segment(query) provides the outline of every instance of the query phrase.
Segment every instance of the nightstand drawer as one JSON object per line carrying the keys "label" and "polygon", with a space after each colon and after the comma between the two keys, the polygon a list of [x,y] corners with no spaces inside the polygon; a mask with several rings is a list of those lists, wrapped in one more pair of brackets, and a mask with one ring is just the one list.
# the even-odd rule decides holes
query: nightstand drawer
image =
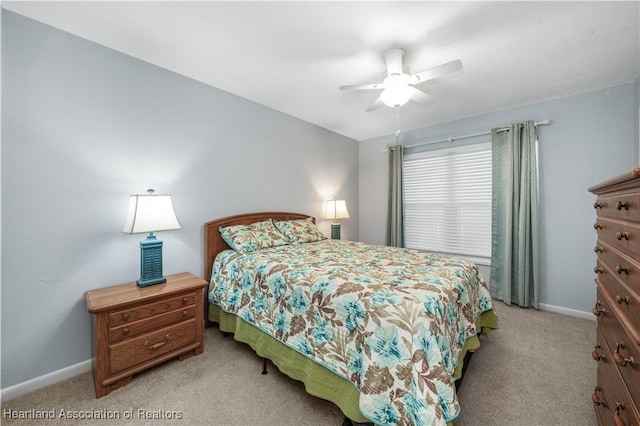
{"label": "nightstand drawer", "polygon": [[110,372],[111,374],[121,371],[152,359],[160,355],[167,353],[196,341],[196,329],[195,320],[191,319],[178,324],[155,331],[111,346],[110,349]]}
{"label": "nightstand drawer", "polygon": [[134,322],[109,329],[109,343],[113,343],[125,339],[132,338],[141,334],[156,330],[163,327],[183,321],[187,319],[196,317],[196,309],[195,305],[189,306]]}
{"label": "nightstand drawer", "polygon": [[171,298],[152,303],[142,305],[120,310],[110,313],[109,318],[109,326],[112,328],[124,324],[128,324],[139,320],[157,315],[191,305],[194,305],[198,292],[187,293]]}

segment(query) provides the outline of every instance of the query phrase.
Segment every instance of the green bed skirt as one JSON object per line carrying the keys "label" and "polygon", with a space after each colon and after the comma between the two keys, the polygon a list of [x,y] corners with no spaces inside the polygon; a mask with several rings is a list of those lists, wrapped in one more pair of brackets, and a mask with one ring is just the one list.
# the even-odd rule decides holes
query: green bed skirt
{"label": "green bed skirt", "polygon": [[[209,304],[209,320],[219,324],[220,331],[233,333],[235,340],[248,344],[261,357],[271,360],[281,372],[294,379],[304,383],[306,391],[310,394],[332,402],[338,406],[344,415],[354,422],[362,423],[372,422],[360,413],[359,406],[359,395],[355,386],[349,381],[342,378],[319,364],[293,350],[286,345],[236,316],[222,311],[218,306]],[[489,330],[498,328],[497,318],[492,310],[481,313],[476,324],[482,334],[487,334]],[[472,352],[479,348],[480,344],[478,337],[474,336],[467,340],[460,355],[458,364],[454,373],[456,380],[461,377],[464,357],[468,352]]]}

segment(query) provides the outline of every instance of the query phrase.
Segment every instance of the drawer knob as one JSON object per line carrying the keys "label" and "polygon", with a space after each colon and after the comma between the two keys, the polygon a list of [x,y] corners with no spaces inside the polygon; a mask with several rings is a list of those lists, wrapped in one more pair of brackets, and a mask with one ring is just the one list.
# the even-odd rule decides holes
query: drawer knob
{"label": "drawer knob", "polygon": [[182,300],[182,304],[185,305],[188,303],[188,298],[186,297],[185,296]]}
{"label": "drawer knob", "polygon": [[626,201],[618,201],[616,204],[616,209],[618,210],[622,210],[623,208],[626,210],[630,209],[629,208],[629,203]]}
{"label": "drawer knob", "polygon": [[594,209],[604,208],[604,204],[600,202],[595,201],[593,205]]}
{"label": "drawer knob", "polygon": [[628,296],[626,296],[616,295],[616,301],[619,305],[620,304],[624,303],[628,305],[629,304],[629,300]]}
{"label": "drawer knob", "polygon": [[182,317],[187,317],[188,315],[188,311],[186,310],[182,312]]}
{"label": "drawer knob", "polygon": [[598,266],[596,266],[595,268],[594,266],[594,271],[596,274],[600,274],[604,272],[603,271],[602,267]]}
{"label": "drawer knob", "polygon": [[605,311],[602,307],[602,303],[599,301],[598,300],[595,304],[593,309],[592,312],[595,316],[599,316]]}
{"label": "drawer knob", "polygon": [[616,266],[616,270],[618,274],[627,274],[629,273],[629,269],[627,266],[623,266],[619,264],[619,265]]}
{"label": "drawer knob", "polygon": [[123,335],[127,335],[129,334],[129,330],[128,328],[124,328],[123,330],[122,328],[122,333]]}
{"label": "drawer knob", "polygon": [[625,426],[625,422],[624,421],[620,415],[620,410],[624,410],[625,408],[623,403],[617,402],[615,404],[616,406],[614,414],[614,422],[615,426]]}
{"label": "drawer knob", "polygon": [[123,313],[121,317],[123,319],[121,320],[127,321],[129,318],[129,314],[127,313]]}
{"label": "drawer knob", "polygon": [[603,253],[603,248],[599,246],[595,246],[594,248],[594,252],[597,253]]}
{"label": "drawer knob", "polygon": [[620,366],[622,367],[626,367],[627,365],[632,366],[634,365],[634,358],[632,357],[628,358],[624,358],[620,353],[620,348],[624,348],[624,343],[625,342],[621,341],[616,343],[616,349],[613,357],[615,362]]}
{"label": "drawer knob", "polygon": [[602,347],[598,344],[596,344],[592,352],[592,357],[595,361],[599,361],[605,357],[599,353],[599,349]]}
{"label": "drawer knob", "polygon": [[628,241],[630,238],[630,233],[628,232],[620,232],[620,231],[616,233],[616,237],[619,241],[620,240],[624,239]]}
{"label": "drawer knob", "polygon": [[596,406],[603,405],[603,401],[600,398],[598,394],[599,391],[601,391],[601,388],[598,386],[596,386],[592,395],[592,401]]}
{"label": "drawer knob", "polygon": [[601,225],[597,222],[594,225],[594,229],[598,230],[599,229],[603,229],[603,226]]}
{"label": "drawer knob", "polygon": [[144,344],[145,347],[150,350],[154,350],[162,347],[167,344],[170,338],[170,334],[166,334],[163,340],[163,341],[156,343],[152,345],[149,341],[145,341]]}

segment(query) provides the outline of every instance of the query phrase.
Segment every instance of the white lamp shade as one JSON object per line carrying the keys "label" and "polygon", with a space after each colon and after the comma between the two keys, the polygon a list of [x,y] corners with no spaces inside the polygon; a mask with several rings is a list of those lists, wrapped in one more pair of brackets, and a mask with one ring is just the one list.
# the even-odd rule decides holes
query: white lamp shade
{"label": "white lamp shade", "polygon": [[327,203],[324,218],[327,219],[345,219],[349,218],[349,216],[345,201],[346,200],[339,200],[336,199],[327,201]]}
{"label": "white lamp shade", "polygon": [[139,195],[131,195],[128,214],[122,232],[132,234],[181,229],[175,213],[170,195],[152,194],[141,194]]}

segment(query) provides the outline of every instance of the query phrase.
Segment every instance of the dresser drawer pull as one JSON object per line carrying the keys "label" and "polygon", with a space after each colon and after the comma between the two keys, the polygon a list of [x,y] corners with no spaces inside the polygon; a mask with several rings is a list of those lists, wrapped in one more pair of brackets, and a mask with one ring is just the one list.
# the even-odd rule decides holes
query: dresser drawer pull
{"label": "dresser drawer pull", "polygon": [[599,229],[603,229],[603,226],[597,222],[594,225],[594,229],[598,230]]}
{"label": "dresser drawer pull", "polygon": [[594,266],[594,271],[596,274],[600,274],[604,272],[603,271],[602,267],[596,266],[595,268]]}
{"label": "dresser drawer pull", "polygon": [[121,317],[123,321],[127,321],[129,318],[129,314],[127,313],[123,313]]}
{"label": "dresser drawer pull", "polygon": [[186,310],[182,312],[182,317],[187,317],[189,314],[187,310]]}
{"label": "dresser drawer pull", "polygon": [[618,201],[616,204],[616,209],[619,210],[623,209],[628,210],[629,208],[629,203],[626,201]]}
{"label": "dresser drawer pull", "polygon": [[620,232],[620,231],[616,233],[616,237],[619,241],[620,240],[624,239],[628,241],[630,238],[631,234],[628,232]]}
{"label": "dresser drawer pull", "polygon": [[619,265],[616,266],[616,270],[618,274],[628,274],[629,272],[629,267],[625,266],[623,266],[619,264]]}
{"label": "dresser drawer pull", "polygon": [[614,414],[614,422],[615,426],[625,426],[625,423],[619,413],[621,409],[624,410],[625,408],[623,403],[617,402],[615,404],[616,406]]}
{"label": "dresser drawer pull", "polygon": [[129,330],[128,328],[124,328],[123,330],[122,328],[122,333],[123,335],[127,335],[129,334]]}
{"label": "dresser drawer pull", "polygon": [[602,313],[606,311],[602,308],[602,303],[599,301],[598,300],[595,304],[593,309],[592,312],[595,316],[600,316],[601,314]]}
{"label": "dresser drawer pull", "polygon": [[149,341],[145,341],[144,344],[145,347],[150,350],[154,350],[160,348],[168,343],[170,336],[169,334],[166,334],[163,341],[151,345]]}
{"label": "dresser drawer pull", "polygon": [[626,296],[616,295],[616,301],[619,305],[620,304],[624,303],[628,305],[629,304],[629,300],[628,296]]}
{"label": "dresser drawer pull", "polygon": [[603,208],[604,206],[604,204],[600,202],[594,202],[593,206],[595,210],[596,209]]}
{"label": "dresser drawer pull", "polygon": [[603,248],[599,246],[595,246],[594,248],[594,252],[597,253],[603,253]]}
{"label": "dresser drawer pull", "polygon": [[188,298],[184,297],[182,300],[182,304],[185,305],[188,303]]}
{"label": "dresser drawer pull", "polygon": [[602,405],[604,404],[603,400],[601,400],[598,394],[601,390],[602,389],[598,386],[596,386],[592,395],[592,400],[593,404],[597,406]]}
{"label": "dresser drawer pull", "polygon": [[599,349],[602,347],[598,344],[597,343],[594,347],[594,349],[592,352],[592,357],[595,361],[599,361],[605,357],[599,353]]}
{"label": "dresser drawer pull", "polygon": [[616,349],[614,355],[614,360],[618,365],[622,367],[626,367],[628,365],[632,367],[633,367],[634,363],[634,358],[632,357],[628,358],[624,358],[619,352],[620,348],[624,348],[624,343],[625,342],[621,341],[616,343]]}

